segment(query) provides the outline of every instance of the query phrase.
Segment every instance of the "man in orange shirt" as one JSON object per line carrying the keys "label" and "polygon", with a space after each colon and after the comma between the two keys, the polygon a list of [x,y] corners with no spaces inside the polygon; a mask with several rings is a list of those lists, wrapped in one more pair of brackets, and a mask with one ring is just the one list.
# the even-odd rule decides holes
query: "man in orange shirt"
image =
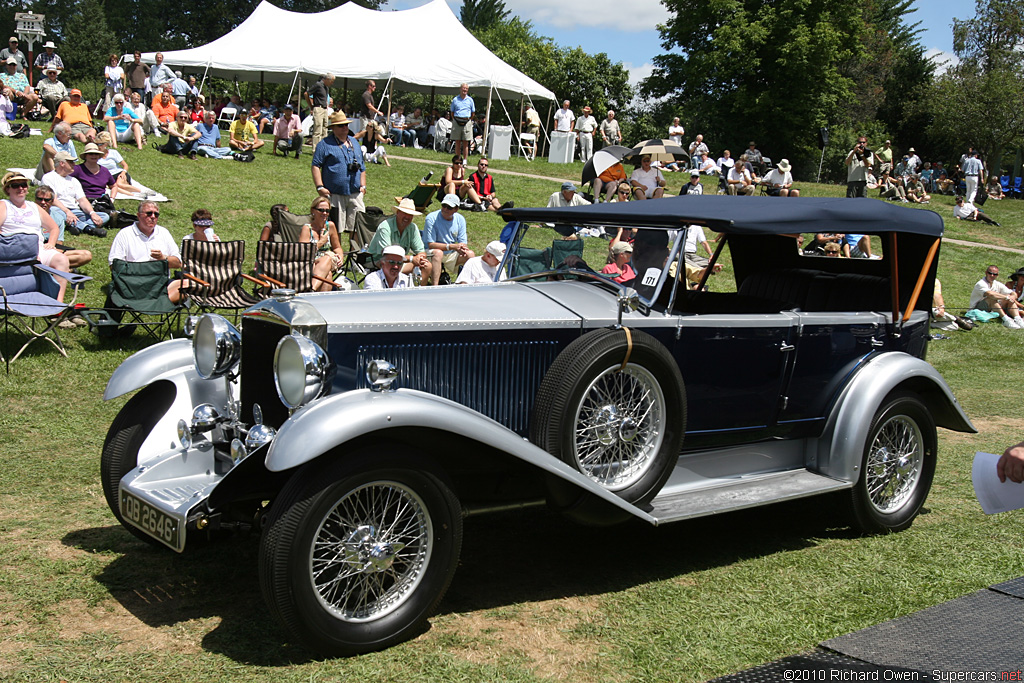
{"label": "man in orange shirt", "polygon": [[87,105],[82,102],[82,92],[78,89],[71,89],[70,94],[70,100],[61,103],[51,124],[50,131],[60,122],[64,122],[71,126],[72,134],[75,139],[83,143],[95,142],[96,131],[92,124],[92,118]]}
{"label": "man in orange shirt", "polygon": [[158,120],[160,133],[166,134],[169,124],[175,121],[179,110],[175,103],[170,91],[164,90],[158,99],[154,99],[151,105],[151,111]]}
{"label": "man in orange shirt", "polygon": [[607,187],[605,201],[610,202],[613,197],[620,182],[626,181],[627,177],[621,163],[616,163],[611,166],[602,173],[594,180],[593,187],[595,203],[599,201],[602,187]]}

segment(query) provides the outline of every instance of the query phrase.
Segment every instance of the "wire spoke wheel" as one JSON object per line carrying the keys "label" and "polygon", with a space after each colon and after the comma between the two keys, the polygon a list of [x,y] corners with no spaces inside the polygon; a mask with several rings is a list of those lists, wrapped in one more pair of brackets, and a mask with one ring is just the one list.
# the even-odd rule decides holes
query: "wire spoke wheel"
{"label": "wire spoke wheel", "polygon": [[909,527],[922,508],[929,491],[934,473],[937,444],[936,424],[925,406],[915,394],[902,392],[890,396],[875,414],[865,443],[860,476],[852,491],[852,512],[856,525],[866,532],[885,532],[898,531]]}
{"label": "wire spoke wheel", "polygon": [[411,489],[391,480],[367,483],[346,494],[320,522],[311,547],[309,566],[309,578],[322,606],[343,621],[362,622],[379,618],[397,609],[413,592],[421,581],[432,550],[432,523],[422,499]]}
{"label": "wire spoke wheel", "polygon": [[880,426],[868,453],[864,475],[867,479],[867,492],[872,503],[880,512],[890,513],[902,507],[911,496],[920,478],[924,457],[924,446],[922,433],[917,424],[902,414],[889,419]]}
{"label": "wire spoke wheel", "polygon": [[577,468],[602,486],[614,491],[630,486],[644,475],[655,460],[664,439],[662,424],[665,416],[666,400],[659,384],[648,369],[629,363],[623,370],[614,365],[599,373],[585,390],[576,412],[574,432],[573,455]]}

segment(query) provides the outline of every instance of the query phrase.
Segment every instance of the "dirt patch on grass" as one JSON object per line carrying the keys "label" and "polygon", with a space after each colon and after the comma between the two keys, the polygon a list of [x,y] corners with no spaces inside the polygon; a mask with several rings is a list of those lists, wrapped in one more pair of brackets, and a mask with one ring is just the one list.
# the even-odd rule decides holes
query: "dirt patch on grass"
{"label": "dirt patch on grass", "polygon": [[120,643],[114,649],[119,652],[142,652],[173,651],[179,653],[197,653],[201,650],[196,644],[176,637],[164,629],[151,627],[138,619],[117,602],[109,601],[91,608],[83,600],[73,599],[62,603],[56,607],[55,625],[62,638],[72,639],[91,634],[101,634],[119,639]]}
{"label": "dirt patch on grass", "polygon": [[593,623],[599,612],[597,598],[574,597],[558,600],[520,604],[500,611],[486,610],[464,614],[449,623],[449,628],[471,643],[457,654],[476,664],[495,665],[510,652],[518,652],[533,662],[532,671],[539,678],[560,681],[580,680],[580,669],[593,669],[598,656],[598,643],[580,635],[580,627]]}
{"label": "dirt patch on grass", "polygon": [[944,432],[945,437],[955,442],[962,442],[975,441],[979,438],[999,433],[1024,434],[1024,418],[999,417],[989,418],[972,418],[972,422],[978,430],[978,434],[948,431]]}

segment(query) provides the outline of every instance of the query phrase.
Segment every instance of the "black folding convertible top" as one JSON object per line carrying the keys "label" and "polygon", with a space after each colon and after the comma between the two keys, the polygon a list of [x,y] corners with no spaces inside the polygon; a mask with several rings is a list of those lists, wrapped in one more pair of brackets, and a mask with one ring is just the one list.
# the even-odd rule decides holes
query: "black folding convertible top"
{"label": "black folding convertible top", "polygon": [[731,234],[777,234],[823,232],[874,234],[893,232],[908,233],[941,237],[945,226],[942,217],[930,210],[907,208],[876,199],[862,198],[857,199],[813,197],[788,198],[776,197],[741,197],[707,195],[674,197],[658,199],[562,208],[514,208],[501,213],[508,221],[541,222],[575,225],[604,225],[677,229],[692,223],[707,226],[714,230]]}

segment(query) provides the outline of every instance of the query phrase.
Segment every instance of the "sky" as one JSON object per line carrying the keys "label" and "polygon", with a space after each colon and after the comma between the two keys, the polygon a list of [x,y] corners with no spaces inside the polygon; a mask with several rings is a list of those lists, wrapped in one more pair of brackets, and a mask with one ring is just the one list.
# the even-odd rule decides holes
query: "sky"
{"label": "sky", "polygon": [[[622,62],[630,74],[630,81],[635,84],[651,73],[653,57],[662,52],[657,25],[665,21],[668,15],[660,0],[600,0],[505,0],[506,8],[523,19],[530,20],[538,34],[552,38],[561,47],[581,47],[590,54],[605,52],[615,62]],[[910,21],[921,21],[921,41],[930,56],[935,55],[940,62],[952,56],[952,18],[967,19],[974,14],[974,0],[914,0],[915,11]],[[405,9],[426,4],[426,0],[390,0],[382,9]],[[462,0],[446,0],[457,17]]]}

